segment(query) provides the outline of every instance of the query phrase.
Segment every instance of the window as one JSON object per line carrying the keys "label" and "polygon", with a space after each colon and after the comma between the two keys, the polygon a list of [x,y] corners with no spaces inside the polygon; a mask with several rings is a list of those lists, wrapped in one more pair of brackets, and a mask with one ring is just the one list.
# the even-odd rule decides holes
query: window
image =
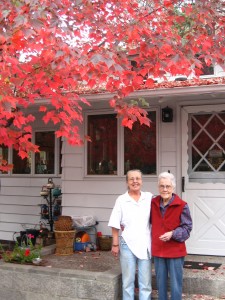
{"label": "window", "polygon": [[53,132],[47,131],[49,132],[36,132],[35,135],[35,144],[39,146],[39,148],[40,152],[36,153],[35,154],[35,174],[54,174],[55,172],[55,133]]}
{"label": "window", "polygon": [[[92,141],[87,143],[87,175],[125,175],[128,170],[133,169],[140,169],[145,175],[156,175],[157,171],[157,166],[156,161],[157,161],[156,122],[156,111],[152,111],[147,114],[151,121],[151,126],[141,125],[137,121],[133,126],[132,130],[118,126],[118,120],[115,114],[107,114],[89,115],[87,118],[87,133],[90,137]],[[117,166],[123,166],[121,171]]]}
{"label": "window", "polygon": [[18,150],[17,152],[14,148],[13,151],[13,168],[12,173],[15,174],[31,174],[31,155],[30,153],[28,158],[26,158],[22,159],[19,155],[18,157]]}
{"label": "window", "polygon": [[189,133],[189,175],[191,179],[196,178],[206,178],[215,179],[224,178],[225,166],[225,112],[218,113],[210,113],[194,114],[190,116],[189,121],[190,127],[191,129]]}
{"label": "window", "polygon": [[[2,145],[0,147],[0,160],[6,160],[7,162],[8,158],[8,148],[6,146]],[[6,174],[9,172],[1,171],[0,173],[5,174]]]}
{"label": "window", "polygon": [[[0,158],[2,154],[2,158],[13,164],[12,174],[58,174],[62,174],[62,166],[61,168],[62,160],[62,156],[61,152],[62,146],[62,140],[56,138],[54,131],[37,131],[34,135],[34,143],[39,146],[40,153],[30,153],[28,157],[23,159],[18,155],[18,151],[14,149],[9,149],[6,147],[0,146]],[[7,172],[1,172],[4,174]]]}
{"label": "window", "polygon": [[93,141],[88,143],[88,170],[87,174],[117,174],[117,119],[115,114],[106,114],[102,115],[92,115],[88,116],[88,134]]}
{"label": "window", "polygon": [[149,127],[145,125],[141,125],[137,122],[133,125],[133,129],[131,130],[128,128],[124,128],[124,174],[131,169],[140,169],[143,174],[156,174],[156,112],[149,112],[148,116],[151,121],[151,126]]}

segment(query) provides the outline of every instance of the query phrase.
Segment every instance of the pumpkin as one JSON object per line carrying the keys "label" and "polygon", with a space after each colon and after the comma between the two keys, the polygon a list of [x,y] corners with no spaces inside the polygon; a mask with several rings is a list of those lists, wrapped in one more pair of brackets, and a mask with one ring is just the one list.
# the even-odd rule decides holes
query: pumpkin
{"label": "pumpkin", "polygon": [[84,231],[80,231],[76,233],[76,238],[80,238],[81,242],[83,243],[90,242],[90,237],[88,233]]}

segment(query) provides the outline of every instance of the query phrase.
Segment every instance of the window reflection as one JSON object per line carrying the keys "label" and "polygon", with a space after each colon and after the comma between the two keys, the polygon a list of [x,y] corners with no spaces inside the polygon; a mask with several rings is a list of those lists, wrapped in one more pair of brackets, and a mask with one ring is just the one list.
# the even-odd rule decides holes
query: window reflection
{"label": "window reflection", "polygon": [[18,151],[14,149],[13,152],[13,168],[12,173],[15,174],[30,174],[31,172],[31,154],[30,152],[28,158],[26,158],[22,159],[18,154]]}
{"label": "window reflection", "polygon": [[[6,146],[2,145],[0,147],[0,161],[4,160],[7,161],[8,161],[8,148]],[[0,171],[1,174],[6,174],[9,172],[4,171]]]}
{"label": "window reflection", "polygon": [[35,174],[54,174],[55,172],[54,164],[55,156],[55,136],[54,132],[36,132],[35,135],[35,144],[39,146],[40,153],[35,153]]}
{"label": "window reflection", "polygon": [[128,128],[124,128],[124,174],[131,169],[140,169],[143,174],[156,174],[156,112],[154,111],[148,113],[148,117],[151,121],[150,127],[143,125],[142,126],[137,122],[134,123],[132,131]]}
{"label": "window reflection", "polygon": [[88,134],[91,138],[92,142],[88,142],[88,174],[117,174],[117,119],[115,114],[106,114],[104,115],[92,115],[88,116]]}

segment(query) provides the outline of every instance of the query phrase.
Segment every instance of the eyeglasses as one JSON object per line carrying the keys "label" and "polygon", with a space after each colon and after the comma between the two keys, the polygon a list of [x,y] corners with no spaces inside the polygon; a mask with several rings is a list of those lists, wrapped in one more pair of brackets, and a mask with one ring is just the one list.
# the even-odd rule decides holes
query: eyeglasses
{"label": "eyeglasses", "polygon": [[136,178],[133,177],[128,179],[130,181],[141,181],[142,178],[140,177],[134,177]]}
{"label": "eyeglasses", "polygon": [[159,185],[159,188],[163,190],[165,189],[168,190],[172,188],[172,186],[168,185]]}

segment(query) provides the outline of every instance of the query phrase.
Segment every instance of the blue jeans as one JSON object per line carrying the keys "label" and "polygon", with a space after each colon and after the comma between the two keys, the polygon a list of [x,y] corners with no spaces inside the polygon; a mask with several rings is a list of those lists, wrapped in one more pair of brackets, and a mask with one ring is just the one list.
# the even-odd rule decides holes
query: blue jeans
{"label": "blue jeans", "polygon": [[124,240],[121,237],[120,246],[120,259],[122,275],[123,296],[123,300],[134,300],[135,294],[135,284],[136,266],[138,270],[138,278],[139,296],[139,300],[150,300],[151,298],[152,287],[151,284],[152,275],[151,266],[151,259],[140,259],[135,256],[130,250]]}
{"label": "blue jeans", "polygon": [[182,293],[183,273],[184,257],[176,258],[168,258],[154,257],[154,262],[156,277],[158,292],[159,300],[167,300],[168,298],[167,294],[168,278],[169,276],[170,280],[171,300],[182,300]]}

